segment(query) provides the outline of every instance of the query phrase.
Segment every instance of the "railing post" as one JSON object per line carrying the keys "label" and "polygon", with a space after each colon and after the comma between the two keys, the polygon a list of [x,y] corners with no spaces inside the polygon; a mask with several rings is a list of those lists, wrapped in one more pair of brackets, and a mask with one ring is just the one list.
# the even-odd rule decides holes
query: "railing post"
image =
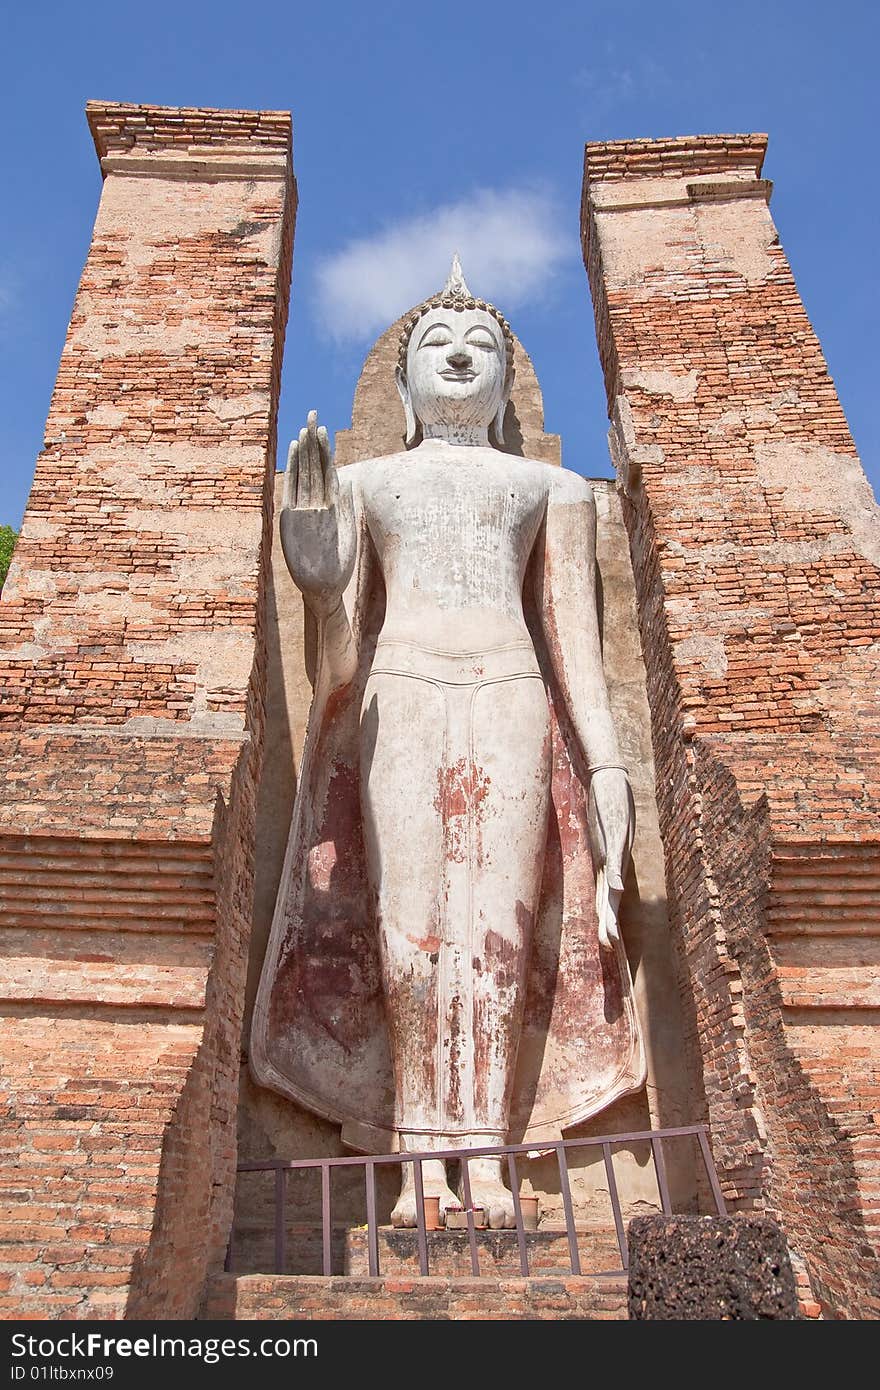
{"label": "railing post", "polygon": [[420,1273],[423,1277],[429,1275],[429,1266],[425,1211],[422,1163],[422,1159],[413,1159],[414,1179],[414,1184],[416,1199],[416,1211],[418,1234],[418,1242]]}
{"label": "railing post", "polygon": [[610,1143],[603,1142],[602,1149],[617,1237],[622,1266],[624,1270],[628,1270],[628,1253],[627,1244],[615,1174],[613,1168],[613,1162]]}
{"label": "railing post", "polygon": [[322,1200],[322,1261],[323,1275],[328,1276],[332,1275],[332,1236],[331,1213],[330,1170],[328,1163],[322,1161],[321,1166]]}
{"label": "railing post", "polygon": [[672,1210],[668,1187],[664,1155],[662,1149],[662,1140],[652,1135],[650,1141],[663,1213],[671,1216]]}
{"label": "railing post", "polygon": [[368,1269],[370,1277],[378,1277],[379,1272],[378,1249],[378,1235],[376,1217],[375,1166],[374,1159],[368,1158],[365,1163],[366,1196],[368,1236]]}
{"label": "railing post", "polygon": [[463,1153],[460,1158],[462,1189],[466,1208],[472,1273],[474,1277],[479,1277],[480,1273],[478,1248],[474,1218],[472,1195],[469,1174],[469,1160]]}
{"label": "railing post", "polygon": [[286,1258],[286,1225],[285,1206],[286,1184],[286,1170],[282,1167],[277,1167],[275,1173],[275,1273],[284,1275]]}
{"label": "railing post", "polygon": [[717,1172],[709,1143],[705,1126],[700,1126],[697,1131],[697,1135],[707,1175],[716,1205],[717,1214],[723,1216],[727,1214],[726,1203],[718,1181]]}
{"label": "railing post", "polygon": [[556,1149],[560,1180],[560,1188],[562,1197],[569,1247],[571,1269],[572,1275],[581,1275],[581,1270],[567,1162],[564,1141],[558,1141],[553,1145]]}
{"label": "railing post", "polygon": [[527,1278],[529,1274],[529,1266],[527,1244],[522,1218],[522,1214],[519,1193],[519,1186],[514,1153],[508,1153],[508,1169],[513,1200],[521,1274]]}

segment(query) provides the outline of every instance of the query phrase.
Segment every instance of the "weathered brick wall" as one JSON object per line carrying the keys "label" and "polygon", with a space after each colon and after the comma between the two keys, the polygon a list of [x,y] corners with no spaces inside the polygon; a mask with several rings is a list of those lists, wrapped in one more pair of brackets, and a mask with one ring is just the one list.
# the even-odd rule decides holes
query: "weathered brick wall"
{"label": "weathered brick wall", "polygon": [[702,1065],[707,1110],[728,1197],[740,1208],[766,1206],[780,1214],[827,1309],[843,1315],[876,1315],[880,1143],[876,1127],[878,1076],[876,965],[880,932],[880,772],[880,524],[842,410],[768,211],[770,185],[760,177],[766,138],[750,135],[587,145],[582,228],[612,423],[610,442],[625,502],[648,675],[661,824],[690,1048]]}
{"label": "weathered brick wall", "polygon": [[282,1277],[267,1275],[236,1276],[221,1274],[210,1279],[203,1315],[206,1319],[319,1320],[556,1320],[560,1319],[625,1320],[627,1299],[626,1276],[505,1278],[386,1277],[371,1279],[310,1276]]}
{"label": "weathered brick wall", "polygon": [[722,1164],[739,1157],[726,1136],[736,1134],[735,1109],[738,1102],[754,1120],[754,1134],[742,1147],[752,1160],[752,1173],[736,1174],[740,1184],[760,1166],[768,1202],[783,1219],[800,1252],[808,1256],[813,1292],[828,1310],[845,1309],[864,1317],[880,1315],[880,1262],[877,1257],[876,1161],[880,1154],[875,1121],[878,1095],[876,1025],[877,982],[868,938],[855,945],[850,934],[863,931],[864,908],[880,909],[876,846],[773,842],[774,823],[769,798],[751,799],[730,772],[738,751],[697,746],[694,766],[697,793],[706,809],[704,836],[707,875],[717,894],[719,923],[733,968],[729,982],[738,1016],[735,1050],[749,1071],[731,1076],[727,1084],[727,1114],[719,1119],[717,1152]]}
{"label": "weathered brick wall", "polygon": [[207,1270],[220,1267],[231,1217],[240,1029],[252,899],[254,798],[261,763],[265,689],[264,614],[277,407],[295,212],[288,114],[167,109],[89,103],[88,116],[105,178],[93,239],[72,314],[31,497],[0,608],[4,665],[0,738],[8,782],[0,817],[0,1012],[3,1125],[0,1313],[60,1316],[188,1316],[196,1310]]}

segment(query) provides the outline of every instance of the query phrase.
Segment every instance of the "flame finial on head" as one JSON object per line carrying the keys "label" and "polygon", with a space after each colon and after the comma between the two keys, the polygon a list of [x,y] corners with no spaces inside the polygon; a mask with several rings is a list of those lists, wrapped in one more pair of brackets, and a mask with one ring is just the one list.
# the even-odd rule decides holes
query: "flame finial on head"
{"label": "flame finial on head", "polygon": [[514,339],[508,322],[494,305],[474,296],[465,281],[458,251],[453,256],[450,271],[443,289],[417,306],[406,316],[399,341],[399,367],[405,376],[408,346],[413,331],[419,319],[432,309],[442,307],[460,311],[477,309],[489,313],[498,323],[501,328],[505,343],[507,364],[506,378],[508,387],[513,377]]}
{"label": "flame finial on head", "polygon": [[459,255],[456,250],[453,257],[449,274],[446,283],[442,292],[444,296],[449,295],[457,297],[472,298],[471,293],[464,277]]}

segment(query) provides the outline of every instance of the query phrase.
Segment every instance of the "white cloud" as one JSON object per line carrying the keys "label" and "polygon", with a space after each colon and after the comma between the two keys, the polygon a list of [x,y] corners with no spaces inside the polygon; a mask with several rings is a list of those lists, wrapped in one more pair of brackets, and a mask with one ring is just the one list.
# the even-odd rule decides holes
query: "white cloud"
{"label": "white cloud", "polygon": [[571,253],[570,239],[561,235],[559,209],[547,190],[512,188],[504,190],[482,189],[456,203],[441,205],[429,212],[388,225],[371,237],[355,240],[321,262],[316,271],[317,316],[324,331],[340,341],[373,337],[408,309],[444,285],[454,251],[459,251],[466,279],[473,293],[496,303],[503,313],[544,294],[561,262]]}
{"label": "white cloud", "polygon": [[617,45],[607,40],[604,46],[604,56],[578,70],[573,79],[575,86],[585,95],[588,118],[593,119],[617,111],[619,107],[638,102],[655,102],[679,89],[671,72],[650,56],[636,55],[624,63],[617,59]]}
{"label": "white cloud", "polygon": [[0,323],[4,320],[12,309],[17,298],[18,283],[14,274],[7,271],[5,267],[0,267]]}
{"label": "white cloud", "polygon": [[604,110],[618,103],[628,101],[638,93],[638,84],[631,68],[584,68],[578,73],[576,81],[578,86],[587,93],[591,105],[598,109]]}

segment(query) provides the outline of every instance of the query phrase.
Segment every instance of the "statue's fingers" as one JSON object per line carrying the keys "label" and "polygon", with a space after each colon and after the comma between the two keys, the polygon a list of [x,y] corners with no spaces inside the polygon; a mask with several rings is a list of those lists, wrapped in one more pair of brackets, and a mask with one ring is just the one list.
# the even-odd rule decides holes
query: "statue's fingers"
{"label": "statue's fingers", "polygon": [[628,828],[626,822],[616,813],[608,824],[603,825],[605,850],[604,862],[610,888],[619,891],[623,891],[625,867],[629,857]]}
{"label": "statue's fingers", "polygon": [[592,843],[597,856],[598,864],[604,864],[607,852],[607,845],[604,825],[594,785],[591,784],[588,799],[588,820]]}
{"label": "statue's fingers", "polygon": [[323,466],[325,466],[331,459],[331,451],[328,432],[325,426],[321,425],[317,427],[316,435]]}
{"label": "statue's fingers", "polygon": [[297,441],[292,441],[289,447],[287,459],[287,464],[284,476],[282,495],[282,508],[291,508],[296,505],[298,466],[298,446]]}
{"label": "statue's fingers", "polygon": [[307,508],[311,506],[311,473],[308,456],[308,431],[305,427],[300,431],[298,443],[298,458],[299,466],[298,471],[296,504],[298,508]]}
{"label": "statue's fingers", "polygon": [[322,469],[324,504],[328,507],[334,506],[338,502],[339,488],[338,475],[332,458],[328,434],[325,427],[319,426],[317,432],[317,437],[320,454]]}
{"label": "statue's fingers", "polygon": [[622,856],[615,855],[607,860],[605,866],[605,871],[609,889],[618,892],[623,892],[624,884],[622,869]]}
{"label": "statue's fingers", "polygon": [[608,909],[606,921],[606,935],[609,944],[620,942],[619,912],[622,896],[622,890],[611,887],[608,893]]}
{"label": "statue's fingers", "polygon": [[601,866],[597,874],[596,887],[596,905],[599,946],[607,949],[610,945],[607,927],[607,917],[609,909],[609,899],[604,869]]}
{"label": "statue's fingers", "polygon": [[316,410],[310,410],[307,417],[307,444],[310,474],[312,505],[319,505],[322,499],[322,479],[320,455],[317,438],[317,414]]}
{"label": "statue's fingers", "polygon": [[312,508],[322,506],[324,489],[322,463],[318,437],[317,412],[313,410],[308,413],[307,425],[308,450],[310,474],[311,504]]}

